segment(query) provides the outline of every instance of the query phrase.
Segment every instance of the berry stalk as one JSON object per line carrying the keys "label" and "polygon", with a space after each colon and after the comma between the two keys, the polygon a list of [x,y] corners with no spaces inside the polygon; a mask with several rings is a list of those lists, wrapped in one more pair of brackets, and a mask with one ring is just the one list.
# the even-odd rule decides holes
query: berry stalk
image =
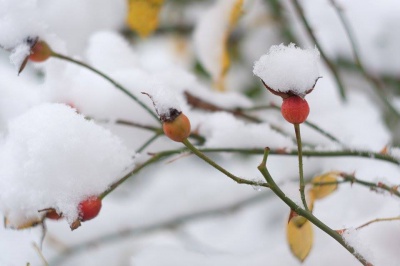
{"label": "berry stalk", "polygon": [[305,196],[305,185],[303,173],[302,146],[301,136],[300,131],[300,124],[294,124],[295,131],[297,143],[298,151],[299,172],[299,182],[300,184],[299,189],[302,202],[306,211],[309,211]]}

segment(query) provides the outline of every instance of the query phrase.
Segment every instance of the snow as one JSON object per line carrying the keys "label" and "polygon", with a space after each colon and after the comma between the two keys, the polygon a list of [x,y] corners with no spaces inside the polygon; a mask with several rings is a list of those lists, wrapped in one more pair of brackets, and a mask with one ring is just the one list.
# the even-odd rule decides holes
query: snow
{"label": "snow", "polygon": [[150,84],[148,88],[145,92],[151,99],[153,103],[158,115],[166,119],[167,121],[171,119],[171,115],[176,111],[181,112],[180,106],[176,96],[173,91],[168,88],[157,82],[153,82],[155,83]]}
{"label": "snow", "polygon": [[132,153],[123,146],[121,141],[114,136],[108,131],[85,119],[68,106],[60,104],[44,104],[36,107],[10,121],[4,141],[0,157],[1,164],[0,171],[0,188],[5,192],[1,194],[1,209],[6,216],[11,226],[17,227],[29,220],[38,219],[42,214],[37,211],[48,208],[54,208],[65,216],[68,222],[73,222],[78,216],[77,206],[79,202],[90,196],[102,193],[127,168],[132,166]]}
{"label": "snow", "polygon": [[26,43],[22,43],[15,48],[10,55],[10,61],[15,67],[17,71],[21,68],[21,66],[26,58],[30,55],[31,49],[30,45]]}
{"label": "snow", "polygon": [[[28,62],[24,71],[18,76],[9,57],[18,64],[27,54],[26,38],[38,36],[49,44],[52,50],[93,66],[121,85],[151,109],[165,114],[171,107],[183,111],[191,121],[192,132],[204,138],[190,138],[191,142],[201,148],[262,149],[267,146],[282,151],[296,150],[293,126],[285,121],[278,110],[281,100],[265,89],[257,76],[252,73],[253,62],[259,59],[260,74],[255,73],[274,89],[293,90],[303,96],[321,75],[315,90],[306,96],[310,107],[309,121],[336,137],[343,145],[338,145],[306,124],[300,125],[304,149],[317,151],[364,150],[379,153],[386,146],[388,155],[400,158],[398,123],[375,98],[367,80],[335,62],[337,58],[353,60],[349,42],[329,1],[309,0],[301,3],[320,44],[338,68],[346,86],[347,102],[342,101],[335,82],[326,66],[319,61],[315,43],[310,42],[287,1],[281,1],[282,18],[267,0],[244,1],[244,13],[234,31],[228,48],[232,53],[230,69],[226,76],[226,93],[215,92],[209,84],[221,71],[221,56],[231,8],[235,1],[178,1],[171,4],[165,2],[159,31],[145,40],[139,40],[124,27],[127,1],[121,0],[53,1],[47,0],[0,0],[0,45],[4,48],[0,52],[0,215],[7,218],[7,228],[0,228],[0,265],[44,265],[32,242],[40,244],[41,226],[20,230],[10,229],[43,218],[37,210],[54,207],[68,218],[58,221],[44,220],[48,229],[41,252],[50,265],[199,265],[264,265],[273,258],[275,265],[301,265],[292,255],[286,241],[285,232],[289,208],[268,189],[237,184],[196,156],[187,152],[182,144],[173,142],[161,134],[137,156],[135,151],[161,131],[160,123],[107,80],[80,66],[53,57],[40,64]],[[397,221],[377,223],[357,231],[353,228],[376,218],[393,217],[399,214],[399,197],[388,192],[382,193],[358,184],[343,183],[328,197],[315,203],[313,214],[333,229],[349,228],[345,239],[376,265],[395,265],[399,261],[400,227]],[[394,0],[379,2],[355,0],[339,2],[353,27],[363,61],[377,79],[387,76],[396,82],[398,70],[397,36],[399,3]],[[368,182],[383,182],[389,186],[399,185],[400,165],[372,158],[304,156],[303,162],[306,181],[330,171],[342,171]],[[314,245],[303,265],[358,265],[357,260],[329,236],[314,226]],[[264,180],[258,169],[263,155],[234,152],[207,152],[207,156],[233,174],[252,181]],[[298,162],[296,156],[273,154],[268,157],[268,170],[285,195],[300,203],[298,188]],[[101,193],[136,165],[144,167],[106,197],[99,216],[72,232],[68,225],[77,215],[76,204],[89,196]],[[393,105],[400,106],[395,86],[383,83]],[[188,101],[185,92],[216,107],[217,111]],[[295,35],[298,46],[275,45],[288,42],[285,27]],[[259,119],[259,124],[240,116],[240,111]],[[159,160],[157,154],[166,151],[174,153]],[[210,76],[197,69],[198,59]],[[151,93],[156,105],[146,96],[141,92]],[[266,109],[247,110],[257,106],[266,106]],[[137,126],[122,124],[120,120],[131,122]],[[262,56],[272,46],[269,54]],[[281,24],[288,17],[288,24]]]}
{"label": "snow", "polygon": [[223,68],[222,61],[225,42],[229,31],[229,22],[232,9],[238,0],[219,0],[204,14],[200,18],[197,22],[195,31],[193,35],[193,40],[197,57],[203,66],[215,81],[222,74]]}
{"label": "snow", "polygon": [[369,263],[374,264],[374,255],[372,251],[371,250],[360,237],[358,231],[354,228],[349,228],[347,229],[346,229],[342,236],[347,244],[355,248],[356,252],[364,257]]}
{"label": "snow", "polygon": [[253,72],[257,76],[263,80],[265,84],[275,91],[284,92],[291,92],[299,96],[304,97],[308,91],[313,88],[319,76],[318,66],[319,52],[316,48],[303,50],[292,43],[287,46],[283,44],[272,46],[267,54],[261,56],[259,60],[255,62]]}
{"label": "snow", "polygon": [[[237,120],[233,115],[221,112],[222,113],[215,113],[204,117],[204,120],[200,122],[199,131],[201,135],[206,136],[207,141],[206,141],[205,146],[210,147],[245,148],[256,148],[269,146],[271,148],[295,148],[291,139],[287,136],[285,136],[275,131],[266,123],[258,124],[246,124],[245,122]],[[270,143],[269,139],[274,139],[274,143]]]}

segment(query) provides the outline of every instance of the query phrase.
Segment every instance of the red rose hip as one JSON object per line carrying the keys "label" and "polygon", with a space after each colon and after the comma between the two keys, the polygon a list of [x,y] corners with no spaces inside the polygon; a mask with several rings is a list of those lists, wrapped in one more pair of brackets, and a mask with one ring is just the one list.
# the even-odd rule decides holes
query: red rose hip
{"label": "red rose hip", "polygon": [[289,122],[293,124],[300,124],[304,122],[307,118],[310,111],[309,106],[306,100],[298,96],[290,96],[292,97],[285,98],[283,101],[281,108],[281,112],[283,117]]}
{"label": "red rose hip", "polygon": [[95,196],[92,196],[81,202],[78,207],[80,221],[85,221],[90,220],[96,217],[100,211],[102,204],[101,199]]}

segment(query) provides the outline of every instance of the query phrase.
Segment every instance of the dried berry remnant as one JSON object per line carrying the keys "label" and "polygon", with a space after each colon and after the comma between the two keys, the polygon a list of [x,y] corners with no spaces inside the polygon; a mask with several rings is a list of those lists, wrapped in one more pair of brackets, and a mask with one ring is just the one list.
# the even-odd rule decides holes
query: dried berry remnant
{"label": "dried berry remnant", "polygon": [[85,221],[90,220],[96,217],[99,213],[102,206],[102,204],[101,199],[96,196],[92,196],[81,202],[78,207],[79,213],[79,217],[80,221]]}
{"label": "dried berry remnant", "polygon": [[53,220],[58,220],[62,218],[62,215],[57,213],[56,210],[52,209],[50,210],[46,213],[46,218]]}
{"label": "dried berry remnant", "polygon": [[309,114],[310,111],[309,106],[306,100],[298,96],[291,96],[291,97],[284,99],[281,108],[281,112],[283,117],[289,122],[293,124],[300,124],[304,122],[307,118]]}
{"label": "dried berry remnant", "polygon": [[38,41],[32,48],[31,50],[31,54],[29,56],[29,60],[36,62],[42,62],[46,60],[50,57],[52,52],[50,48],[46,42],[42,41]]}
{"label": "dried berry remnant", "polygon": [[190,122],[186,115],[182,113],[180,113],[174,120],[168,121],[163,122],[163,128],[164,134],[172,140],[176,141],[177,142],[181,142],[185,140],[190,135],[191,127]]}

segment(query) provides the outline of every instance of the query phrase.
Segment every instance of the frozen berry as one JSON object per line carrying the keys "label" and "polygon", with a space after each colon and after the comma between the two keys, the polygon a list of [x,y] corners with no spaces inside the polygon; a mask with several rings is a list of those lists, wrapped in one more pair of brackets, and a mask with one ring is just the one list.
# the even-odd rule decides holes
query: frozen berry
{"label": "frozen berry", "polygon": [[79,210],[79,215],[80,221],[85,221],[90,220],[96,217],[100,211],[102,204],[101,199],[95,196],[93,196],[88,198],[80,203],[78,208]]}
{"label": "frozen berry", "polygon": [[182,113],[180,113],[174,120],[170,121],[165,121],[163,124],[163,128],[164,134],[172,140],[176,141],[177,142],[181,142],[185,140],[190,134],[191,127],[190,122],[186,115]]}
{"label": "frozen berry", "polygon": [[300,124],[304,122],[307,118],[310,110],[308,104],[306,100],[298,96],[292,96],[285,99],[284,98],[281,108],[281,112],[284,118],[289,122],[293,124]]}
{"label": "frozen berry", "polygon": [[29,60],[36,62],[42,62],[46,60],[50,57],[52,52],[50,48],[46,42],[42,41],[38,41],[32,48],[31,50],[31,54],[29,56]]}

